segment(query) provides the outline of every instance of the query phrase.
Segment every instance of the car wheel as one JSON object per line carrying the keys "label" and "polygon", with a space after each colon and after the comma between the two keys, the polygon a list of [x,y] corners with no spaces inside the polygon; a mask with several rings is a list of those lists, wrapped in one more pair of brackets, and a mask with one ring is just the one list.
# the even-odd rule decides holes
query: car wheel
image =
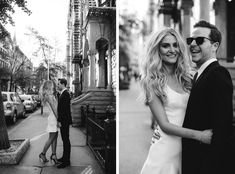
{"label": "car wheel", "polygon": [[15,111],[11,119],[12,124],[15,124],[17,117],[17,113]]}
{"label": "car wheel", "polygon": [[26,118],[26,109],[24,108],[22,113],[22,117],[25,118]]}

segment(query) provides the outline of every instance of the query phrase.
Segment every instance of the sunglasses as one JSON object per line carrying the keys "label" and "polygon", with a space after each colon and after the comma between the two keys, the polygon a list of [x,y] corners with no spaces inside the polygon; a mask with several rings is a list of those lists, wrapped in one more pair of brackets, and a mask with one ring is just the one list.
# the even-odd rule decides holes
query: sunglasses
{"label": "sunglasses", "polygon": [[195,41],[198,46],[203,44],[204,43],[204,39],[208,39],[208,40],[212,41],[212,40],[206,37],[200,37],[192,38],[194,37],[190,37],[186,39],[187,44],[190,45],[193,41],[194,39]]}

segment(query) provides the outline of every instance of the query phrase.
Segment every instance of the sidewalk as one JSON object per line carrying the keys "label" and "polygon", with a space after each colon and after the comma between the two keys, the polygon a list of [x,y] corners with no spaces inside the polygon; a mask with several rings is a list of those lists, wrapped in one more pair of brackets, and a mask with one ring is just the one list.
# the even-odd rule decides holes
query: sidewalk
{"label": "sidewalk", "polygon": [[[42,116],[39,109],[35,112],[10,131],[8,133],[10,140],[17,139],[23,139],[30,138],[30,146],[29,148],[20,161],[18,165],[10,165],[0,166],[0,174],[51,174],[93,174],[104,174],[104,172],[101,168],[98,163],[88,146],[86,146],[86,136],[80,128],[74,127],[70,127],[71,154],[71,166],[63,169],[57,169],[50,161],[46,164],[42,164],[39,160],[38,156],[42,150],[43,147],[48,137],[48,133],[46,132],[48,109],[44,107],[44,113]],[[58,136],[57,149],[57,157],[60,158],[63,150],[61,137],[60,132]],[[49,160],[51,153],[51,149],[50,147],[46,155]]]}
{"label": "sidewalk", "polygon": [[151,139],[153,132],[151,128],[151,113],[149,107],[144,104],[144,102],[137,100],[140,93],[140,88],[139,83],[132,79],[130,85],[130,90],[121,90],[119,93],[119,174],[139,174],[142,168],[147,156],[149,150]]}

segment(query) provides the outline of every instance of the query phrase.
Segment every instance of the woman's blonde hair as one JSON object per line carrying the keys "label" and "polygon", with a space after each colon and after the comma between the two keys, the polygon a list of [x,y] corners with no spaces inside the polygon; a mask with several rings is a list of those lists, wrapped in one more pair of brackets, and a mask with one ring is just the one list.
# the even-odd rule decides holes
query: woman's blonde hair
{"label": "woman's blonde hair", "polygon": [[48,94],[53,94],[56,98],[56,87],[54,82],[50,80],[46,80],[48,81],[44,81],[40,88],[40,92],[39,90],[41,101],[42,99],[43,105],[45,102],[45,95]]}
{"label": "woman's blonde hair", "polygon": [[161,42],[166,35],[170,35],[174,36],[178,44],[179,50],[179,56],[177,61],[175,65],[175,71],[174,73],[178,81],[182,86],[184,91],[189,92],[191,88],[191,77],[189,73],[190,66],[191,62],[187,47],[181,36],[174,29],[170,28],[166,28],[157,33],[153,34],[145,48],[145,54],[142,59],[141,66],[141,78],[140,83],[143,90],[142,99],[143,97],[146,103],[152,100],[153,95],[157,95],[160,98],[162,102],[165,102],[167,97],[163,89],[167,82],[167,74],[165,66],[160,55],[159,48]]}

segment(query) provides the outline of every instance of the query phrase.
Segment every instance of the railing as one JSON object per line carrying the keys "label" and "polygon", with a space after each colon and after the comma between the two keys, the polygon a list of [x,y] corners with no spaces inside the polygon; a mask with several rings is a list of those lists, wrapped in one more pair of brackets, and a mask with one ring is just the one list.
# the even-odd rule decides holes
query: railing
{"label": "railing", "polygon": [[100,164],[107,174],[115,174],[116,170],[116,125],[115,112],[111,107],[107,107],[106,113],[97,113],[95,112],[95,108],[89,109],[89,106],[86,106],[86,109],[84,114],[86,118],[86,123],[85,121],[86,129],[86,140],[87,144]]}

